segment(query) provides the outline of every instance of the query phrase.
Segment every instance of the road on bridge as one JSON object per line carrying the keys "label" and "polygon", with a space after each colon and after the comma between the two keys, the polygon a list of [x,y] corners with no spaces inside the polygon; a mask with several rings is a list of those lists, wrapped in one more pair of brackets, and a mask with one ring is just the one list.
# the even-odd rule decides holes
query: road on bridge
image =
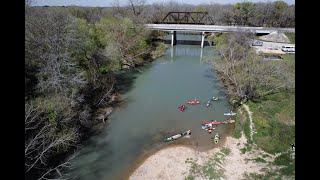
{"label": "road on bridge", "polygon": [[204,25],[184,24],[145,24],[146,27],[153,30],[172,31],[181,31],[202,32],[244,32],[248,31],[256,33],[262,33],[281,32],[295,32],[295,28],[276,28],[260,27],[256,27],[236,26],[228,26],[208,25]]}

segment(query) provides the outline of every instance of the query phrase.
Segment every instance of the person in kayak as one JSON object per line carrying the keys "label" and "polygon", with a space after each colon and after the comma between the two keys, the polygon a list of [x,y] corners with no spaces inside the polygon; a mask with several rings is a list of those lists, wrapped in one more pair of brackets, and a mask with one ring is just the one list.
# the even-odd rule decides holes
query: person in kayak
{"label": "person in kayak", "polygon": [[[214,122],[217,122],[217,120],[211,120],[211,123],[213,126]],[[217,123],[216,126],[217,128]]]}
{"label": "person in kayak", "polygon": [[186,107],[184,106],[186,105],[183,105],[179,107],[181,111],[184,111]]}

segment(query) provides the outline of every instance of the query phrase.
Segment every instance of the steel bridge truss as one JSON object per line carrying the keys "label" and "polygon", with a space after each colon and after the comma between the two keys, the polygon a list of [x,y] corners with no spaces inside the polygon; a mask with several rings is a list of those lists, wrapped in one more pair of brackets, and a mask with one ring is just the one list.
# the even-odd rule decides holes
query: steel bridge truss
{"label": "steel bridge truss", "polygon": [[208,24],[213,25],[214,23],[212,19],[209,15],[208,12],[169,12],[165,17],[160,23],[167,24]]}

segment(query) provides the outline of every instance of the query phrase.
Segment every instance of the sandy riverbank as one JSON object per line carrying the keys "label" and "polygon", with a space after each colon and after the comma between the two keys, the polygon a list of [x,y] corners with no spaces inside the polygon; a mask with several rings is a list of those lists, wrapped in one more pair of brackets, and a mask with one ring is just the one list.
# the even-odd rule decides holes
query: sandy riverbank
{"label": "sandy riverbank", "polygon": [[[187,158],[195,160],[199,164],[204,164],[210,156],[211,158],[213,154],[219,152],[221,148],[225,147],[230,149],[231,153],[226,157],[223,163],[223,167],[225,171],[225,179],[240,179],[245,172],[250,173],[261,173],[260,171],[267,165],[263,163],[258,163],[254,161],[248,161],[248,159],[252,159],[257,157],[257,152],[253,151],[249,153],[242,154],[240,149],[244,147],[246,143],[246,139],[244,135],[240,139],[236,139],[231,137],[227,137],[225,143],[222,147],[217,148],[204,152],[200,152],[191,148],[185,147],[173,147],[161,150],[151,156],[131,175],[129,179],[134,180],[166,179],[171,180],[178,180],[185,179],[188,175],[191,167],[190,163],[186,163]],[[198,177],[195,179],[205,179],[202,177]]]}

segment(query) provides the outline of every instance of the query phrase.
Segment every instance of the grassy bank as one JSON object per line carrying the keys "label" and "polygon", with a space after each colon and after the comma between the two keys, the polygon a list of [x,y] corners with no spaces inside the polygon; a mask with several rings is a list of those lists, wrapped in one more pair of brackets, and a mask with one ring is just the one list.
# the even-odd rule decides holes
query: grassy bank
{"label": "grassy bank", "polygon": [[294,141],[295,135],[295,116],[294,112],[295,104],[295,94],[282,92],[268,96],[264,99],[258,102],[247,102],[250,108],[253,113],[253,122],[255,126],[257,133],[253,137],[256,144],[262,149],[269,153],[276,153],[286,151]]}
{"label": "grassy bank", "polygon": [[194,177],[205,177],[208,179],[218,179],[225,178],[225,171],[223,168],[223,160],[224,162],[226,156],[230,155],[231,150],[227,148],[223,148],[219,151],[221,152],[216,153],[212,156],[203,164],[199,164],[191,158],[186,160],[185,163],[187,163],[191,164],[191,168],[187,177],[185,177],[185,180],[192,180],[196,178]]}
{"label": "grassy bank", "polygon": [[285,34],[289,39],[292,44],[295,44],[295,33],[285,33]]}
{"label": "grassy bank", "polygon": [[239,109],[237,112],[237,115],[235,121],[236,121],[235,124],[234,129],[232,134],[234,138],[239,139],[241,136],[241,132],[243,131],[244,127],[244,123],[242,121],[244,115],[241,114]]}

